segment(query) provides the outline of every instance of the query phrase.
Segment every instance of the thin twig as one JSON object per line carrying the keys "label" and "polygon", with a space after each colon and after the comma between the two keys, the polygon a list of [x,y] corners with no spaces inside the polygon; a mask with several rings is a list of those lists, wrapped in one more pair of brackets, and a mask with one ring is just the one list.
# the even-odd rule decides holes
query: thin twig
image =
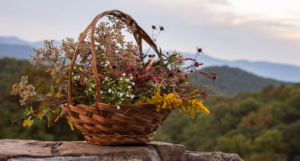
{"label": "thin twig", "polygon": [[[152,40],[153,38],[153,30],[155,29],[152,29]],[[147,54],[150,49],[150,45],[149,48],[146,53]]]}
{"label": "thin twig", "polygon": [[29,114],[18,119],[12,122],[13,123],[14,123],[24,118],[32,115],[41,110],[43,108],[39,108],[41,109],[38,109]]}
{"label": "thin twig", "polygon": [[[159,34],[161,31],[161,29],[154,39],[153,38],[153,37],[151,38],[155,41],[153,42],[156,42],[156,39]],[[146,51],[146,55],[149,51],[150,49],[150,45],[149,48],[147,52]],[[153,29],[152,31],[152,36],[153,36]]]}
{"label": "thin twig", "polygon": [[[39,108],[41,109],[38,109],[34,111],[33,112],[28,114],[28,115],[22,117],[12,122],[13,123],[17,122],[17,121],[21,120],[26,117],[30,116],[34,114],[44,108]],[[53,105],[58,105],[64,103],[62,102],[67,102],[67,99],[66,101],[62,101],[55,104]],[[71,98],[74,99],[82,98],[85,96],[78,96],[80,97]]]}

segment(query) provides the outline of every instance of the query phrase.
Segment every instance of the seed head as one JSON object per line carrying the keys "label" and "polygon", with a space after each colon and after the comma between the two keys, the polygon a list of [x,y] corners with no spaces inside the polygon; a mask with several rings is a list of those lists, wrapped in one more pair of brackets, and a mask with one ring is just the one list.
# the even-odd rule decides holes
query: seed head
{"label": "seed head", "polygon": [[180,84],[184,83],[184,79],[179,79],[179,84]]}
{"label": "seed head", "polygon": [[212,78],[213,80],[217,79],[217,76],[215,74]]}
{"label": "seed head", "polygon": [[189,74],[190,73],[185,73],[185,78],[188,78]]}
{"label": "seed head", "polygon": [[202,53],[202,48],[198,48],[197,46],[197,53]]}
{"label": "seed head", "polygon": [[163,31],[164,31],[164,27],[162,26],[160,26],[160,30]]}

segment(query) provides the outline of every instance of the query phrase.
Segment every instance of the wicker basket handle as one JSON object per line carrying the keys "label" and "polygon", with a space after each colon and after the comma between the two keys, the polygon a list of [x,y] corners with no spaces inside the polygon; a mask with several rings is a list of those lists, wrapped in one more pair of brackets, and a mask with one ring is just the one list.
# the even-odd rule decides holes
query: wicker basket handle
{"label": "wicker basket handle", "polygon": [[101,93],[100,82],[98,79],[97,72],[96,60],[95,49],[94,32],[96,24],[98,20],[107,15],[111,15],[120,19],[121,20],[126,23],[125,19],[128,18],[130,21],[129,25],[131,25],[135,23],[136,30],[132,31],[135,39],[140,48],[140,52],[142,52],[142,39],[144,39],[154,50],[157,54],[159,53],[156,45],[149,36],[136,22],[130,15],[126,14],[121,11],[117,10],[109,10],[111,11],[106,11],[100,14],[94,18],[94,19],[85,30],[81,36],[81,37],[76,47],[75,53],[72,59],[70,66],[69,78],[68,87],[68,109],[70,104],[72,103],[72,98],[71,94],[72,90],[72,73],[74,66],[76,60],[78,55],[80,46],[83,42],[89,30],[91,30],[91,45],[92,65],[92,69],[95,79],[96,84],[97,100],[98,102],[103,103],[102,97]]}

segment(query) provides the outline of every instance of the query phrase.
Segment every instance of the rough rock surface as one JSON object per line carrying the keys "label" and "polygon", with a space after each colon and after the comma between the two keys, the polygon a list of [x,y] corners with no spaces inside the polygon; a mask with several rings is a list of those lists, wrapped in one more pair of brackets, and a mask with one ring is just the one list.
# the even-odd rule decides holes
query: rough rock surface
{"label": "rough rock surface", "polygon": [[156,150],[161,159],[161,160],[165,161],[173,161],[177,160],[181,161],[183,157],[183,155],[185,151],[185,146],[177,144],[174,144],[162,142],[150,142],[149,145],[154,146]]}
{"label": "rough rock surface", "polygon": [[146,161],[243,161],[237,154],[229,154],[218,152],[205,153],[185,151],[185,147],[182,145],[159,142],[152,142],[148,144],[129,145],[117,146],[101,146],[88,144],[84,141],[69,142],[65,141],[59,142],[50,142],[30,140],[22,140],[0,139],[0,161],[49,161],[59,160],[64,161],[70,160],[75,161]]}
{"label": "rough rock surface", "polygon": [[187,161],[242,161],[242,159],[238,156],[240,155],[235,154],[231,154],[219,152],[197,152],[185,151],[184,156],[184,160]]}

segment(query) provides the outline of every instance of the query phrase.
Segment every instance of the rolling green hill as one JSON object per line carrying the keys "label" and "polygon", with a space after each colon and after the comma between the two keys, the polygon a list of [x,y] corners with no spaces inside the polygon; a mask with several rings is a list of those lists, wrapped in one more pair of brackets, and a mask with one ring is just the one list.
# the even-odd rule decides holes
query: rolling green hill
{"label": "rolling green hill", "polygon": [[209,73],[214,72],[217,74],[217,78],[214,82],[205,76],[201,74],[197,73],[191,73],[190,76],[192,78],[189,82],[196,85],[207,86],[211,86],[215,89],[209,94],[216,94],[224,96],[232,96],[237,94],[240,93],[248,91],[259,91],[264,87],[270,84],[274,86],[277,86],[283,83],[288,85],[292,83],[288,83],[282,82],[276,80],[263,78],[239,69],[240,68],[232,68],[227,66],[224,66],[220,67],[212,67],[204,68],[200,71]]}

